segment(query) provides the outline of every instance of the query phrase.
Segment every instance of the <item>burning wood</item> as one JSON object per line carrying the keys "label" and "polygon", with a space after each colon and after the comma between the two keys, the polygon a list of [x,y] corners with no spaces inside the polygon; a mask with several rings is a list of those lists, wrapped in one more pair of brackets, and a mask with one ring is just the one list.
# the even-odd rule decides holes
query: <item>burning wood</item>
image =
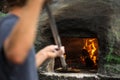
{"label": "burning wood", "polygon": [[[86,55],[87,59],[89,57],[94,63],[94,65],[97,65],[97,56],[98,56],[97,52],[98,48],[97,39],[96,38],[88,39],[90,38],[84,40],[85,44],[83,48],[83,49],[87,50],[86,53],[88,52],[88,55]],[[84,55],[85,55],[85,54],[84,53]]]}

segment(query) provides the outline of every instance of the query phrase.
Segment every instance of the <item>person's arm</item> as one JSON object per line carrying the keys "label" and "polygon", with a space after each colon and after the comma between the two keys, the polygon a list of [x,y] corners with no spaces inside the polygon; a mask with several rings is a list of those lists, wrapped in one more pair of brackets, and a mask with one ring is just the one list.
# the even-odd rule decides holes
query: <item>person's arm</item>
{"label": "person's arm", "polygon": [[52,46],[48,46],[41,50],[36,54],[36,67],[39,67],[45,60],[49,58],[53,58],[58,57],[64,54],[65,52],[64,46],[63,48],[62,46],[60,50],[58,50],[56,45],[50,45]]}
{"label": "person's arm", "polygon": [[29,51],[31,48],[34,42],[36,36],[37,24],[38,18],[43,5],[45,0],[28,0],[28,2],[26,6],[22,8],[22,10],[19,16],[19,20],[15,26],[11,33],[6,40],[4,44],[4,49],[6,54],[5,54],[7,58],[8,59],[13,62],[17,64],[19,64],[23,63],[27,56]]}

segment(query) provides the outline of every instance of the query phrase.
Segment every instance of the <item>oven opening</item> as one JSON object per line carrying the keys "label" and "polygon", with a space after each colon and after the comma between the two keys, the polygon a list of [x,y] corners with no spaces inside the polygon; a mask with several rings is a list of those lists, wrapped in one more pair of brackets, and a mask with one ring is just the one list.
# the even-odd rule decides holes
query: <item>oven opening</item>
{"label": "oven opening", "polygon": [[[62,42],[62,45],[65,46],[65,50],[66,50],[64,55],[69,69],[77,73],[96,73],[98,68],[98,39],[96,38],[81,38],[67,37],[63,37],[61,38]],[[55,61],[55,67],[54,67],[56,72],[58,71],[60,72],[61,67],[61,63],[59,58],[56,58]]]}

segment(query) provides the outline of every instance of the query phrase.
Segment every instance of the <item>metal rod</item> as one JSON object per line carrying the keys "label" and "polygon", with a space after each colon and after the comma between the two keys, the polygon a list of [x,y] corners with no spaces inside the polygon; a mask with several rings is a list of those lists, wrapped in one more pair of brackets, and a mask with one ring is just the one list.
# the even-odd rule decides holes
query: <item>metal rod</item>
{"label": "metal rod", "polygon": [[[62,45],[60,37],[58,31],[55,19],[53,15],[52,16],[52,12],[50,8],[49,3],[47,3],[46,6],[46,10],[49,18],[50,24],[50,25],[54,39],[54,40],[56,44],[57,46],[58,44],[58,48],[59,50]],[[61,62],[63,68],[66,69],[67,67],[67,63],[66,63],[64,55],[63,54],[60,58]]]}

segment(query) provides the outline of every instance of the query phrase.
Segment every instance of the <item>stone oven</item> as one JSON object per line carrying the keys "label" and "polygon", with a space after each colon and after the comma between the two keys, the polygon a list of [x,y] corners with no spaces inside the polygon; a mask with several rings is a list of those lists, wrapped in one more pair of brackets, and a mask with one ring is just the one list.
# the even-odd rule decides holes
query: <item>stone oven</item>
{"label": "stone oven", "polygon": [[[66,52],[64,56],[66,57],[66,61],[68,65],[68,67],[73,69],[76,70],[76,73],[72,72],[66,73],[57,71],[61,68],[61,64],[59,58],[47,60],[38,70],[40,76],[40,80],[97,80],[106,79],[110,80],[111,79],[115,79],[116,80],[120,78],[120,46],[120,0],[61,0],[63,1],[58,1],[54,3],[51,7],[53,8],[53,12],[56,19],[56,24],[58,25],[58,29],[61,39],[62,43],[65,47],[66,48]],[[45,46],[50,44],[54,44],[54,40],[51,31],[48,18],[46,13],[43,10],[42,16],[41,14],[39,25],[37,38],[35,43],[36,49],[37,51]]]}

